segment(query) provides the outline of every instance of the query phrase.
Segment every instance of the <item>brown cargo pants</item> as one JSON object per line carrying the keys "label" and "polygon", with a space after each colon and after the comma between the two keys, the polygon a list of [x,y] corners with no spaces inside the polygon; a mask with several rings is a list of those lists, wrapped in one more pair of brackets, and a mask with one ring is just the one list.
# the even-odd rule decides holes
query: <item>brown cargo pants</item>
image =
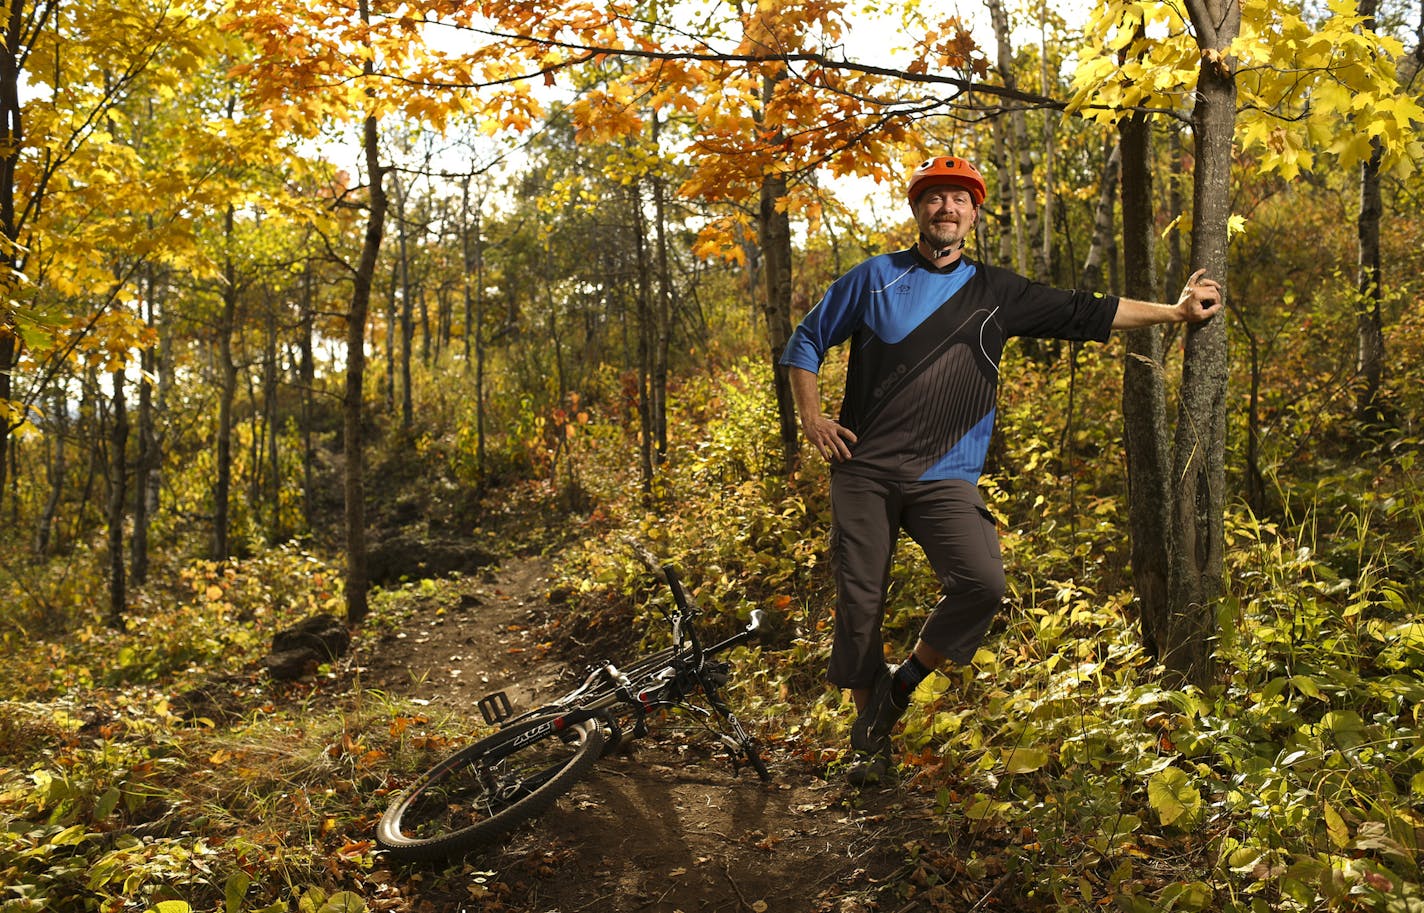
{"label": "brown cargo pants", "polygon": [[901,529],[922,548],[940,583],[943,594],[924,623],[919,637],[930,647],[957,663],[970,662],[1002,600],[1006,583],[995,523],[974,484],[961,480],[913,482],[886,481],[837,470],[831,475],[832,522],[830,562],[837,588],[834,634],[827,681],[842,688],[870,688],[876,677],[877,665],[884,662],[882,627],[893,551]]}

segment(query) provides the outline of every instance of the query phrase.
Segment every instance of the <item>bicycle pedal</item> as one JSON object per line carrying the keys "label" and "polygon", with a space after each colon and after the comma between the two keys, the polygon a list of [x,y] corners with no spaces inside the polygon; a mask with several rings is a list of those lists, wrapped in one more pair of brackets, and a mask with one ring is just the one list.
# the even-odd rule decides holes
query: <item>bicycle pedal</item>
{"label": "bicycle pedal", "polygon": [[485,696],[478,701],[477,705],[484,720],[489,725],[500,725],[514,715],[512,706],[505,691],[498,691]]}

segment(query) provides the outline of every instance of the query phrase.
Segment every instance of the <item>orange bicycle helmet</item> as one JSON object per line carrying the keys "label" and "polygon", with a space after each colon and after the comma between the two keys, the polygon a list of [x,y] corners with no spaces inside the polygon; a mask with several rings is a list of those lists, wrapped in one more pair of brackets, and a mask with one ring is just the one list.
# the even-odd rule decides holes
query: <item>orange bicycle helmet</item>
{"label": "orange bicycle helmet", "polygon": [[952,156],[937,156],[922,163],[912,173],[907,189],[907,196],[912,205],[916,202],[920,191],[931,184],[938,183],[955,184],[967,189],[975,206],[981,206],[986,196],[986,183],[975,167],[966,160]]}

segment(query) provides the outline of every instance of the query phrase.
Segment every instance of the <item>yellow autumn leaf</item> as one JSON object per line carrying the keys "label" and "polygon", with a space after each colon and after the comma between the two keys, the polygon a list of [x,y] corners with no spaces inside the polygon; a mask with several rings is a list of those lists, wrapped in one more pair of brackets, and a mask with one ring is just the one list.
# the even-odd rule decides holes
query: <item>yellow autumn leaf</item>
{"label": "yellow autumn leaf", "polygon": [[1040,769],[1046,765],[1050,759],[1049,751],[1035,747],[1014,748],[1003,757],[1006,770],[1012,774],[1018,774],[1029,773]]}

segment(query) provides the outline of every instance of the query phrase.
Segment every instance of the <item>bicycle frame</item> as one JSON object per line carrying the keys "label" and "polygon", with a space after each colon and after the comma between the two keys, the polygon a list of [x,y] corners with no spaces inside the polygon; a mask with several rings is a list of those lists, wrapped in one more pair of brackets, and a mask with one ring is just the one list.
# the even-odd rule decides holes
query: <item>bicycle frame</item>
{"label": "bicycle frame", "polygon": [[[705,648],[695,624],[701,612],[684,589],[674,567],[662,566],[660,570],[674,596],[675,610],[660,609],[673,634],[673,646],[633,661],[631,678],[610,661],[593,665],[579,685],[563,696],[515,715],[503,690],[486,696],[477,703],[486,722],[502,728],[543,716],[550,717],[545,724],[531,730],[507,747],[511,753],[530,741],[595,720],[612,732],[609,751],[647,733],[646,717],[659,709],[678,709],[697,715],[708,729],[717,732],[708,722],[715,716],[724,722],[732,733],[718,733],[738,766],[752,741],[718,692],[725,679],[725,669],[710,668],[709,660],[756,637],[764,621],[764,612],[754,609],[745,628]],[[632,733],[624,733],[616,718],[621,710],[633,716]],[[710,709],[686,701],[687,696],[700,691]],[[639,551],[646,564],[657,567],[649,554]],[[761,774],[764,769],[757,758],[748,760]]]}
{"label": "bicycle frame", "polygon": [[[623,669],[607,661],[594,665],[570,693],[526,712],[516,714],[505,692],[494,692],[478,702],[485,721],[500,728],[452,752],[399,790],[376,825],[376,842],[394,858],[410,861],[444,858],[507,834],[511,829],[545,812],[586,774],[603,754],[648,732],[648,715],[663,708],[684,711],[713,734],[730,754],[735,768],[751,766],[763,781],[771,776],[755,744],[719,693],[728,680],[730,664],[716,657],[754,637],[762,625],[763,613],[754,611],[746,628],[709,646],[703,644],[695,621],[700,614],[671,568],[660,568],[673,593],[675,609],[659,608],[673,633],[673,645],[642,657]],[[635,544],[634,548],[656,572],[656,562]]]}

